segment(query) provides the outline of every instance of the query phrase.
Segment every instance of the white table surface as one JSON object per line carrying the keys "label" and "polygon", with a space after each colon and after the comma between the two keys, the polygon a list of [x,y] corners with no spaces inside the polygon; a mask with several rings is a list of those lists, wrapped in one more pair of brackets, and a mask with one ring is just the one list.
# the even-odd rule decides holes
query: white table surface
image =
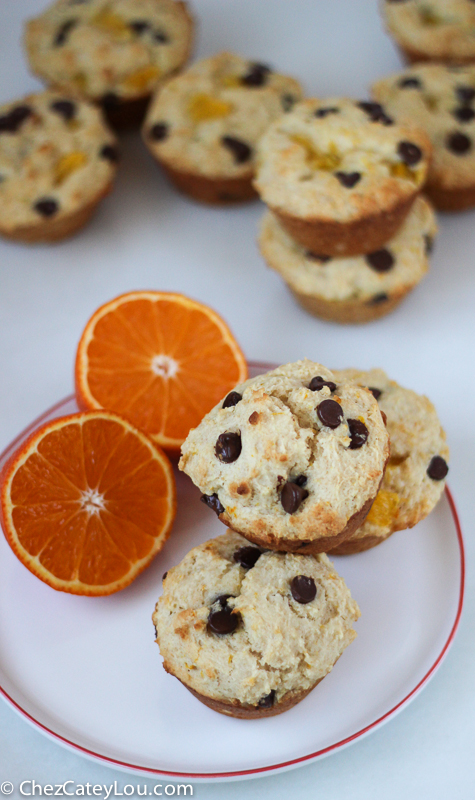
{"label": "white table surface", "polygon": [[[75,239],[52,247],[28,247],[0,242],[0,451],[35,417],[72,390],[72,367],[76,344],[86,320],[97,306],[124,291],[149,288],[181,291],[213,306],[227,319],[249,358],[285,362],[308,356],[329,366],[383,366],[393,378],[433,399],[447,432],[451,451],[450,485],[459,508],[467,546],[468,568],[465,611],[455,644],[436,677],[410,707],[377,732],[329,758],[287,773],[244,782],[194,785],[194,796],[205,799],[312,797],[393,800],[420,798],[472,799],[475,780],[474,602],[473,545],[475,435],[472,414],[475,391],[474,360],[475,241],[474,212],[440,217],[440,232],[430,274],[399,310],[384,320],[361,327],[345,327],[318,321],[297,308],[279,278],[264,266],[255,246],[255,228],[264,208],[257,202],[239,208],[207,209],[182,198],[168,186],[133,133],[123,137],[123,158],[115,192],[106,200],[92,224]],[[301,79],[309,95],[367,97],[367,86],[378,77],[399,68],[400,60],[379,19],[375,0],[194,0],[193,7],[199,20],[197,55],[201,57],[227,48],[268,63]],[[47,739],[0,702],[0,782],[10,780],[16,787],[11,797],[19,797],[19,782],[34,779],[41,784],[72,780],[77,784],[155,784],[89,761]],[[0,102],[12,99],[40,86],[28,73],[20,44],[22,21],[44,8],[44,0],[0,0]]]}

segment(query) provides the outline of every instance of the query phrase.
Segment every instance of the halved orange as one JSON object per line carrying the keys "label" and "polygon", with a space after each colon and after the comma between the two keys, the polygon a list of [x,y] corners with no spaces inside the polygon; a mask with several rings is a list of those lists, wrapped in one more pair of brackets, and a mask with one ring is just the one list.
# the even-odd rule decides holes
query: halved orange
{"label": "halved orange", "polygon": [[95,411],[75,414],[48,422],[33,433],[11,458],[2,471],[0,519],[7,541],[20,560],[32,573],[55,589],[79,595],[107,595],[125,588],[146,567],[168,538],[176,511],[175,481],[171,465],[167,457],[148,437],[122,418],[107,411]]}
{"label": "halved orange", "polygon": [[75,370],[77,402],[81,409],[106,408],[122,415],[148,434],[167,451],[176,453],[191,429],[237,384],[247,379],[247,365],[243,354],[227,325],[218,314],[208,307],[183,295],[163,292],[143,291],[122,295],[99,308],[86,325],[78,347]]}

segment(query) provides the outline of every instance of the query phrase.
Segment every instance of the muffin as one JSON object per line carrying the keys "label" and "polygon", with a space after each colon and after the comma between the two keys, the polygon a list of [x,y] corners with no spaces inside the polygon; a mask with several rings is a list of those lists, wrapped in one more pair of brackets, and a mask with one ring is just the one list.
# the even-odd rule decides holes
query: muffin
{"label": "muffin", "polygon": [[396,531],[412,528],[432,511],[442,495],[448,470],[447,462],[449,454],[445,434],[433,405],[428,398],[393,382],[380,368],[366,371],[348,369],[333,371],[337,381],[352,380],[355,384],[369,387],[387,418],[387,427],[390,438],[390,457],[381,488],[363,525],[347,540],[333,550],[333,554],[349,554],[363,551],[379,544]]}
{"label": "muffin", "polygon": [[231,716],[252,719],[280,714],[298,703],[328,674],[339,657],[356,636],[352,626],[359,616],[359,610],[348,589],[325,554],[314,556],[260,551],[234,532],[229,532],[192,549],[179,565],[169,570],[164,581],[164,590],[152,616],[165,670],[179,679],[192,694],[215,711]]}
{"label": "muffin", "polygon": [[449,64],[463,64],[475,62],[475,7],[472,0],[382,0],[381,9],[388,30],[409,62],[426,61],[440,61]]}
{"label": "muffin", "polygon": [[389,452],[388,435],[377,402],[369,391],[351,383],[336,383],[333,374],[320,364],[305,360],[283,366],[241,384],[208,414],[196,429],[192,430],[183,444],[179,468],[188,474],[203,493],[202,499],[219,517],[222,522],[260,546],[274,550],[313,554],[327,551],[349,537],[363,522],[379,489]]}
{"label": "muffin", "polygon": [[394,309],[421,281],[428,269],[428,256],[431,251],[437,230],[435,216],[430,206],[422,197],[418,197],[399,231],[383,248],[365,255],[341,258],[315,253],[305,248],[290,237],[276,217],[268,211],[262,221],[259,242],[261,252],[268,265],[281,275],[299,303],[309,312],[324,319],[342,323],[363,323],[382,317]]}
{"label": "muffin", "polygon": [[433,156],[429,169],[428,178],[424,191],[440,210],[461,210],[475,206],[475,65],[455,68],[439,64],[418,64],[404,71],[381,80],[373,85],[372,92],[377,100],[384,103],[389,113],[399,120],[406,121],[412,120],[427,133],[432,143]]}
{"label": "muffin", "polygon": [[271,125],[259,143],[257,174],[254,184],[262,199],[274,213],[292,238],[314,252],[332,256],[346,256],[377,251],[394,236],[402,224],[425,181],[431,148],[425,132],[406,124],[395,124],[379,104],[338,98],[323,100],[308,99],[301,102]]}
{"label": "muffin", "polygon": [[0,106],[0,234],[8,238],[24,242],[51,242],[71,236],[87,222],[103,197],[110,191],[117,167],[118,153],[115,137],[104,122],[101,111],[91,104],[66,97],[60,92],[46,91]]}
{"label": "muffin", "polygon": [[40,15],[26,23],[25,44],[32,71],[48,84],[63,91],[102,104],[111,123],[117,128],[141,124],[152,92],[158,85],[181,68],[189,58],[193,36],[193,22],[185,3],[178,0],[57,0]]}
{"label": "muffin", "polygon": [[173,79],[157,94],[148,111],[143,131],[144,143],[178,189],[198,200],[211,203],[224,203],[250,199],[256,195],[252,185],[255,166],[255,152],[257,141],[273,121],[291,108],[302,95],[301,87],[295,79],[275,73],[267,66],[247,60],[237,55],[224,52],[196,63],[181,75]]}

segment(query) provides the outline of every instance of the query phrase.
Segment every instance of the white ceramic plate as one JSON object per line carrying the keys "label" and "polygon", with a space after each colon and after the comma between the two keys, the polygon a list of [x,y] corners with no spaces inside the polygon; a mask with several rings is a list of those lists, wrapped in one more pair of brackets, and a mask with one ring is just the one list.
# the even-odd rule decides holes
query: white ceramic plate
{"label": "white ceramic plate", "polygon": [[[199,500],[199,494],[187,477],[177,473],[179,498],[178,513],[172,536],[150,567],[128,589],[106,598],[84,598],[56,592],[29,573],[15,557],[2,535],[0,539],[0,693],[18,712],[57,742],[105,763],[137,773],[206,780],[238,779],[297,767],[338,750],[379,727],[406,706],[428,682],[446,654],[457,629],[463,601],[464,569],[463,539],[454,503],[448,490],[433,514],[415,529],[394,535],[384,545],[359,555],[335,558],[338,572],[343,575],[363,612],[357,627],[358,637],[323,682],[300,704],[281,716],[255,721],[236,720],[219,715],[202,705],[176,680],[163,671],[150,617],[161,589],[161,575],[180,560],[191,547],[225,531],[212,513]],[[60,402],[27,430],[0,457],[0,467],[29,432],[43,421],[78,410],[72,397]],[[263,371],[264,365],[251,365],[253,374]]]}

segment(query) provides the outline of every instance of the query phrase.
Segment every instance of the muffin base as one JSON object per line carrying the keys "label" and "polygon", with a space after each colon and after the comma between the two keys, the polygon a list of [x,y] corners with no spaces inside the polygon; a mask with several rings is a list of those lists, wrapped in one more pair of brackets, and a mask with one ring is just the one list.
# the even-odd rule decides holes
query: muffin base
{"label": "muffin base", "polygon": [[373,252],[382,248],[397,232],[410,210],[419,192],[415,191],[413,195],[399,203],[389,210],[347,222],[341,222],[316,218],[312,219],[299,218],[286,214],[276,208],[270,207],[289,234],[302,245],[313,252],[330,256],[352,256]]}
{"label": "muffin base", "polygon": [[395,532],[393,531],[383,536],[366,536],[358,538],[350,538],[342,543],[331,551],[331,555],[349,555],[359,553],[373,548],[385,541]]}
{"label": "muffin base", "polygon": [[363,324],[380,318],[388,314],[396,308],[413,287],[397,294],[388,295],[388,299],[378,302],[349,300],[345,301],[332,301],[316,296],[311,296],[300,293],[289,286],[290,290],[300,305],[311,314],[327,321],[332,321],[343,324]]}
{"label": "muffin base", "polygon": [[424,188],[424,193],[439,211],[463,211],[475,207],[475,185],[470,186],[458,189],[447,189],[435,184],[427,184]]}
{"label": "muffin base", "polygon": [[189,172],[181,172],[156,159],[165,172],[169,179],[179,191],[197,200],[208,204],[223,205],[251,200],[257,198],[257,193],[252,185],[253,173],[237,178],[212,178]]}
{"label": "muffin base", "polygon": [[92,216],[100,202],[111,190],[113,185],[112,181],[94,200],[74,212],[56,219],[40,219],[36,225],[20,226],[12,230],[3,229],[0,224],[0,236],[10,240],[29,244],[46,243],[53,243],[71,237],[84,227]]}
{"label": "muffin base", "polygon": [[256,719],[278,715],[288,710],[299,703],[303,699],[324,679],[320,678],[308,690],[300,691],[291,691],[285,694],[281,701],[269,708],[263,708],[241,703],[237,700],[230,702],[221,701],[201,694],[191,688],[184,682],[180,681],[198,700],[213,710],[225,715],[243,719]]}
{"label": "muffin base", "polygon": [[424,52],[402,46],[401,44],[397,43],[398,48],[403,58],[407,63],[412,64],[419,62],[435,62],[445,64],[451,66],[460,66],[475,64],[475,56],[463,58],[464,57],[438,56],[433,56]]}
{"label": "muffin base", "polygon": [[250,541],[264,549],[312,555],[329,552],[351,536],[363,523],[370,510],[376,496],[368,499],[360,510],[355,513],[348,521],[344,529],[333,536],[325,536],[310,540],[279,537],[271,533],[265,534],[240,530],[232,526],[225,516],[225,512],[219,516],[220,520],[229,527]]}
{"label": "muffin base", "polygon": [[108,123],[116,130],[125,130],[139,127],[142,123],[145,117],[150,100],[152,96],[150,92],[147,95],[129,100],[122,100],[118,99],[117,103],[109,104],[99,100],[98,103],[102,109]]}

